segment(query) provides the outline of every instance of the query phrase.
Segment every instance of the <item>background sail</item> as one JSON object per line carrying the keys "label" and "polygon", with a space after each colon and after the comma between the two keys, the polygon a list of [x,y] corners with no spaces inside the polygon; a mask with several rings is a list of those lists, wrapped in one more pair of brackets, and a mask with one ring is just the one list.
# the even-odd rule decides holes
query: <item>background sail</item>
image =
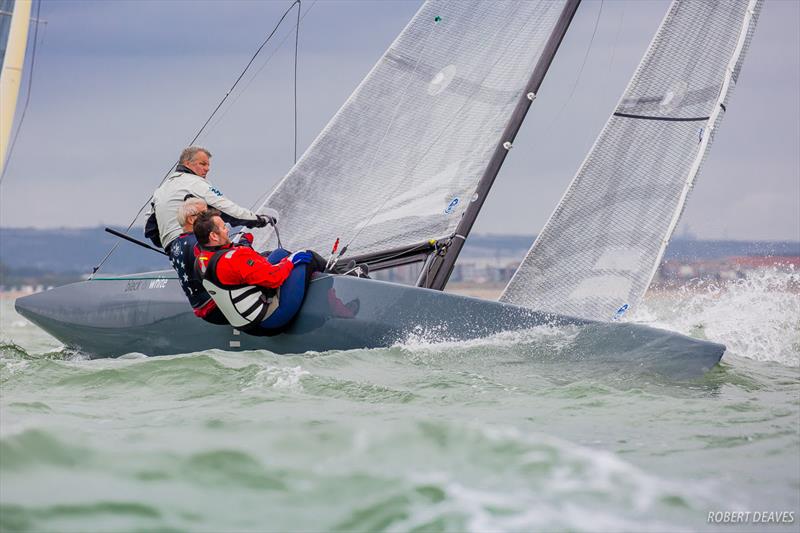
{"label": "background sail", "polygon": [[[351,241],[347,256],[409,245],[452,234],[470,200],[526,83],[566,2],[548,0],[525,2],[427,2],[420,10],[264,204],[279,211],[281,240],[286,248],[312,247],[327,253],[338,236],[343,246]],[[256,242],[258,247],[275,246],[271,243]]]}
{"label": "background sail", "polygon": [[674,1],[620,102],[561,201],[503,293],[500,300],[539,309],[597,320],[611,320],[623,305],[634,306],[646,292],[685,204],[686,198],[724,112],[753,31],[760,6],[759,0],[747,2],[713,1]]}
{"label": "background sail", "polygon": [[0,38],[2,49],[0,55],[0,175],[3,170],[14,118],[19,88],[22,78],[22,70],[24,62],[31,8],[31,0],[17,0],[15,2],[7,1],[0,2]]}
{"label": "background sail", "polygon": [[11,19],[14,7],[14,0],[0,0],[0,68],[2,68],[3,63],[7,47],[7,43],[11,25]]}

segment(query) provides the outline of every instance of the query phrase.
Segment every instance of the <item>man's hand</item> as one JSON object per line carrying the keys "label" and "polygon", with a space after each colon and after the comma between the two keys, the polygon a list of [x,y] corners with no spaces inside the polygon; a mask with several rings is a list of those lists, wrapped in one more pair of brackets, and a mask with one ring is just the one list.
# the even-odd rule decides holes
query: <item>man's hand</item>
{"label": "man's hand", "polygon": [[262,211],[262,215],[266,217],[271,220],[270,224],[274,225],[277,224],[279,215],[278,211],[274,209],[266,207]]}
{"label": "man's hand", "polygon": [[311,253],[307,251],[297,251],[289,256],[288,258],[294,265],[307,264],[311,263],[313,257]]}
{"label": "man's hand", "polygon": [[272,218],[265,215],[257,215],[257,221],[254,225],[254,227],[261,228],[265,227],[269,224],[274,224],[273,220]]}

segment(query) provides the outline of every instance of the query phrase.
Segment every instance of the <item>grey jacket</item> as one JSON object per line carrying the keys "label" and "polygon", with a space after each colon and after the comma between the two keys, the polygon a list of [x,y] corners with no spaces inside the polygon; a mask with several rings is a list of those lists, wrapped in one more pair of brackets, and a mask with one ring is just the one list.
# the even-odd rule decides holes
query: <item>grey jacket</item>
{"label": "grey jacket", "polygon": [[257,221],[256,214],[227,199],[224,195],[207,180],[194,174],[187,172],[176,171],[168,177],[165,181],[153,194],[152,208],[147,217],[154,212],[162,247],[168,248],[171,242],[182,233],[182,227],[178,224],[176,216],[178,209],[189,195],[205,200],[208,205],[217,209],[229,217],[237,219],[243,224]]}

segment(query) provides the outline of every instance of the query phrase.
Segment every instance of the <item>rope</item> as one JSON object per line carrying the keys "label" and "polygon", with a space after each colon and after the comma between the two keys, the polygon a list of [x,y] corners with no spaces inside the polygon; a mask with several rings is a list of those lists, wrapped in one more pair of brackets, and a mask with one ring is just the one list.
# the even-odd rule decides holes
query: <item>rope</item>
{"label": "rope", "polygon": [[[390,255],[385,257],[381,257],[381,261],[384,261],[399,257],[407,253],[412,252],[416,250],[421,250],[425,249],[429,245],[426,243],[424,243],[409,249],[404,250],[395,254]],[[357,264],[355,267],[340,274],[334,273],[330,273],[322,275],[311,280],[312,283],[317,281],[331,277],[335,275],[347,275],[357,270],[361,266]],[[332,265],[328,268],[332,268],[336,265]],[[430,252],[435,254],[435,251]]]}
{"label": "rope", "polygon": [[277,242],[279,248],[283,248],[281,241],[277,224],[277,221],[274,221],[272,224],[275,234]]}
{"label": "rope", "polygon": [[[188,145],[190,146],[194,144],[223,105],[245,75],[261,51],[272,38],[283,21],[295,5],[300,6],[302,0],[294,0],[281,17],[275,26],[266,38],[257,49],[248,62],[233,84],[223,97],[198,131]],[[119,243],[118,241],[109,251],[96,267],[94,267],[90,279],[105,263],[118,247]],[[124,233],[128,233],[144,210],[152,199],[152,195],[140,208],[126,229]],[[164,183],[178,163],[175,161],[157,185],[160,186]]]}
{"label": "rope", "polygon": [[12,155],[24,121],[31,97],[37,46],[38,32],[40,21],[41,0],[37,2],[36,20],[36,24],[34,29],[30,68],[26,98],[25,102],[16,131],[8,152],[6,163],[0,176],[0,185],[5,178]]}

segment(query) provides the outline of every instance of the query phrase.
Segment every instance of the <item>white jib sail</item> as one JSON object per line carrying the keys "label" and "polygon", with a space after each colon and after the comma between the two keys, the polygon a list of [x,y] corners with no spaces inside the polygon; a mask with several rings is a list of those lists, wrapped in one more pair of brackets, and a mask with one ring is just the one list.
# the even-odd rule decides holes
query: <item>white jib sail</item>
{"label": "white jib sail", "polygon": [[623,96],[565,194],[500,298],[504,301],[536,309],[603,321],[611,320],[640,301],[655,274],[725,110],[756,23],[762,1],[675,1],[672,5]]}
{"label": "white jib sail", "polygon": [[[279,224],[282,244],[289,249],[314,248],[325,254],[339,237],[343,246],[349,243],[348,256],[416,244],[452,234],[470,200],[516,104],[566,1],[458,1],[427,1],[264,204],[280,213]],[[259,249],[275,246],[275,241],[255,243]]]}

